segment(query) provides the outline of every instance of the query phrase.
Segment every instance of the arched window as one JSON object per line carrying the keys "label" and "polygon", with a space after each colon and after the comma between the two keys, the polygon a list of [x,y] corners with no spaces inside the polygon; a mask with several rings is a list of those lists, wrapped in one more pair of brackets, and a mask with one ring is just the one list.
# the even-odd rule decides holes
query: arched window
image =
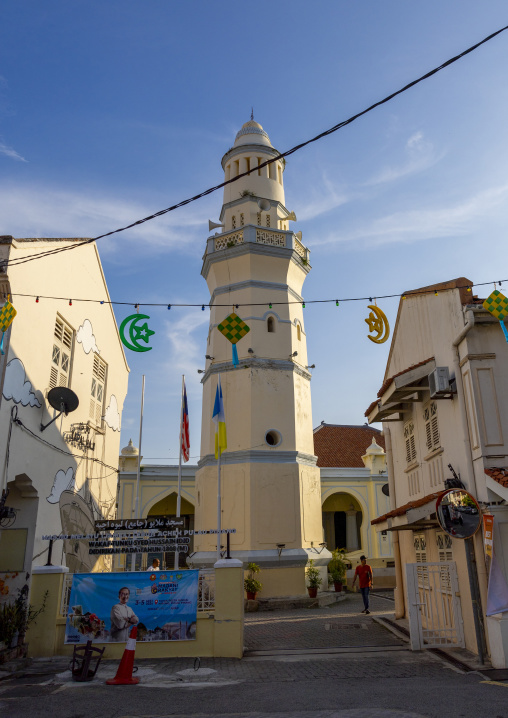
{"label": "arched window", "polygon": [[301,341],[301,328],[299,324],[296,325],[297,333],[297,337],[298,341]]}
{"label": "arched window", "polygon": [[274,318],[270,316],[270,317],[267,318],[267,331],[270,333],[274,333],[275,331],[275,323]]}

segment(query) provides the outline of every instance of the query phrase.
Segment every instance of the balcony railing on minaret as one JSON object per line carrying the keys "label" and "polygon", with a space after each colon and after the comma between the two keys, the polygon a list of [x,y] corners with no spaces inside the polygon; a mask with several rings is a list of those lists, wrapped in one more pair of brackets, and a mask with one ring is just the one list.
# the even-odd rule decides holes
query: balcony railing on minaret
{"label": "balcony railing on minaret", "polygon": [[306,266],[309,261],[310,250],[302,244],[302,243],[292,231],[275,229],[253,225],[246,225],[226,232],[220,233],[208,238],[206,253],[207,255],[240,245],[249,243],[266,245],[294,250],[301,258]]}

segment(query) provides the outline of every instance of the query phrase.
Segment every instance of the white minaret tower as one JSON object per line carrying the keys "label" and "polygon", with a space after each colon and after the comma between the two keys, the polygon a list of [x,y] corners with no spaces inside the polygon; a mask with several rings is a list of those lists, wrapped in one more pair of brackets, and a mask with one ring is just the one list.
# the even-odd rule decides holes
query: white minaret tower
{"label": "white minaret tower", "polygon": [[[302,285],[310,268],[308,250],[288,226],[296,217],[285,208],[283,177],[286,162],[282,159],[258,170],[260,164],[278,155],[261,125],[252,120],[242,126],[231,149],[221,158],[226,180],[251,170],[249,175],[225,187],[220,221],[224,230],[207,240],[202,272],[211,294],[209,330],[205,353],[208,357],[204,376],[201,454],[196,480],[196,528],[208,529],[217,526],[217,462],[214,455],[214,429],[212,415],[218,376],[220,372],[224,400],[228,446],[221,458],[222,528],[236,528],[231,537],[232,557],[261,566],[262,597],[306,594],[304,566],[311,557],[324,573],[331,554],[321,546],[323,538],[319,468],[314,457],[310,383],[303,315]],[[237,345],[239,367],[233,367],[231,343],[216,328],[233,310],[251,329]],[[196,536],[193,566],[212,565],[216,559],[216,535]]]}

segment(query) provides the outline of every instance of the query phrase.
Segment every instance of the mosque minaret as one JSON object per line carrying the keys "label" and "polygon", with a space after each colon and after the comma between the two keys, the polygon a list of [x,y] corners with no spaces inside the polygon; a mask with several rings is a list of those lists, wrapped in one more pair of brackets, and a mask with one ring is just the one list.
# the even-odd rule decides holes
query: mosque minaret
{"label": "mosque minaret", "polygon": [[[201,458],[196,476],[196,527],[211,528],[217,523],[217,462],[214,455],[214,427],[211,420],[218,376],[220,372],[224,400],[228,446],[221,459],[222,527],[237,529],[231,537],[232,557],[257,563],[262,568],[263,597],[306,594],[304,569],[310,557],[324,572],[331,555],[323,545],[320,475],[314,454],[310,383],[304,323],[302,285],[310,269],[309,251],[292,229],[296,216],[286,208],[283,181],[285,162],[282,158],[262,168],[258,165],[278,155],[260,124],[251,119],[238,131],[233,147],[221,158],[226,181],[250,170],[246,176],[226,186],[220,219],[221,231],[208,238],[201,271],[211,294],[209,331],[204,353],[207,357],[203,383]],[[239,366],[233,367],[231,343],[216,328],[233,310],[251,329],[237,345]],[[212,565],[216,559],[216,535],[195,536],[194,566]]]}

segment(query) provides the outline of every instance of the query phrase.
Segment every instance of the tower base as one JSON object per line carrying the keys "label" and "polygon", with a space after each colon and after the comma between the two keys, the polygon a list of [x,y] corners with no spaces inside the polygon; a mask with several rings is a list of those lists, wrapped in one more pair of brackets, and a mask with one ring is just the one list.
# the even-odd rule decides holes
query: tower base
{"label": "tower base", "polygon": [[[311,548],[286,549],[282,548],[279,555],[279,549],[240,551],[231,551],[231,558],[241,560],[246,571],[248,563],[256,563],[262,571],[255,576],[263,585],[262,591],[258,594],[260,598],[270,598],[308,595],[305,569],[309,560],[313,558],[315,567],[319,570],[322,579],[321,590],[327,590],[327,566],[331,558],[331,553],[326,548],[319,552]],[[212,568],[217,560],[217,552],[197,552],[188,560],[188,564],[194,568]]]}

